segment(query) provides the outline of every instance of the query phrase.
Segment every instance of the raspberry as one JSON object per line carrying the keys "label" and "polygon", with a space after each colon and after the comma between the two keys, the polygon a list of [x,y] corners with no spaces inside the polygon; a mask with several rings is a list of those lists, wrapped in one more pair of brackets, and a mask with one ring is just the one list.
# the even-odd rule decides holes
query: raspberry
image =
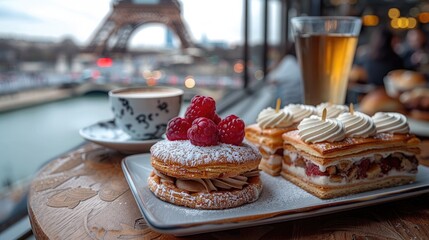
{"label": "raspberry", "polygon": [[400,170],[401,168],[401,160],[399,158],[395,157],[390,157],[390,163],[393,169],[394,167],[396,170]]}
{"label": "raspberry", "polygon": [[204,117],[200,117],[200,118],[195,119],[192,124],[191,128],[188,129],[187,134],[188,137],[190,141],[193,145],[200,146],[210,146],[217,145],[218,141],[218,129],[216,124],[210,119]]}
{"label": "raspberry", "polygon": [[305,172],[307,176],[327,176],[328,174],[329,173],[325,172],[320,171],[319,166],[316,165],[312,163],[308,162],[305,169]]}
{"label": "raspberry", "polygon": [[196,95],[198,96],[193,97],[193,98],[185,113],[185,118],[190,122],[192,122],[196,119],[200,117],[204,117],[208,118],[212,120],[214,117],[216,108],[214,99],[210,97],[202,96]]}
{"label": "raspberry", "polygon": [[393,167],[389,164],[389,160],[385,158],[381,160],[380,165],[382,172],[382,173],[387,174],[392,168]]}
{"label": "raspberry", "polygon": [[245,134],[245,125],[243,121],[241,119],[234,115],[230,115],[219,122],[218,126],[219,130],[219,138],[220,142],[230,144],[236,145],[240,145],[242,142],[244,138]]}
{"label": "raspberry", "polygon": [[218,125],[222,119],[220,117],[217,113],[215,113],[213,119],[211,119],[215,122],[214,123]]}
{"label": "raspberry", "polygon": [[186,119],[178,117],[175,117],[168,122],[166,134],[168,140],[172,141],[177,140],[186,140],[188,139],[187,134],[188,129],[191,127],[191,123],[189,123]]}
{"label": "raspberry", "polygon": [[370,160],[366,158],[367,159],[363,159],[359,164],[358,174],[359,178],[363,178],[367,177],[367,172],[370,166]]}

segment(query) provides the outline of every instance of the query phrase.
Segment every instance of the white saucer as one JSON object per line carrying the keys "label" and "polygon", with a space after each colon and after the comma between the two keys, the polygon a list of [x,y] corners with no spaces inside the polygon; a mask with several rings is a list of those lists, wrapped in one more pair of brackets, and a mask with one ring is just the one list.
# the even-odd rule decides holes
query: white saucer
{"label": "white saucer", "polygon": [[79,130],[79,134],[85,139],[87,140],[109,148],[117,150],[123,153],[129,154],[134,153],[142,153],[149,152],[151,146],[162,139],[139,140],[133,139],[119,128],[115,124],[114,120],[105,120],[107,121],[102,121],[83,128]]}

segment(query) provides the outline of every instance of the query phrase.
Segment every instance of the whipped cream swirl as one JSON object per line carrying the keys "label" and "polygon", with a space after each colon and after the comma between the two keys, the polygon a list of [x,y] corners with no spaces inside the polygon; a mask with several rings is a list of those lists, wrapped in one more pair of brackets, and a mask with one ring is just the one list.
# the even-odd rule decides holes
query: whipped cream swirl
{"label": "whipped cream swirl", "polygon": [[323,109],[326,108],[327,112],[327,118],[336,118],[342,113],[348,112],[349,110],[349,108],[347,106],[343,105],[339,105],[327,103],[321,103],[316,107],[318,115],[321,116],[322,116]]}
{"label": "whipped cream swirl", "polygon": [[297,123],[303,120],[304,118],[309,117],[316,114],[316,109],[314,106],[298,104],[289,104],[283,108],[283,111],[288,112],[293,116],[293,122],[296,123]]}
{"label": "whipped cream swirl", "polygon": [[308,142],[314,143],[327,141],[329,142],[342,141],[345,137],[345,132],[343,123],[336,119],[331,118],[324,121],[319,117],[314,115],[309,118],[303,119],[298,126],[298,133],[303,141]]}
{"label": "whipped cream swirl", "polygon": [[404,134],[409,133],[409,126],[407,120],[405,116],[399,113],[387,112],[378,112],[371,118],[373,119],[378,133],[399,133]]}
{"label": "whipped cream swirl", "polygon": [[177,188],[191,192],[206,192],[217,191],[222,189],[226,190],[233,189],[241,189],[248,184],[248,179],[251,177],[259,176],[259,170],[255,169],[255,170],[250,171],[234,177],[219,178],[211,179],[184,179],[174,178],[166,175],[158,171],[154,170],[154,173],[161,178],[161,184],[169,183],[175,185]]}
{"label": "whipped cream swirl", "polygon": [[375,134],[376,132],[376,128],[373,119],[367,115],[360,112],[354,112],[353,114],[348,112],[348,113],[341,113],[337,119],[343,123],[345,128],[346,136],[355,137],[359,137],[366,138]]}
{"label": "whipped cream swirl", "polygon": [[272,108],[270,107],[265,109],[260,112],[257,118],[257,122],[260,128],[264,129],[267,128],[279,128],[288,127],[292,125],[293,123],[293,117],[288,113],[283,111],[279,111],[277,112]]}

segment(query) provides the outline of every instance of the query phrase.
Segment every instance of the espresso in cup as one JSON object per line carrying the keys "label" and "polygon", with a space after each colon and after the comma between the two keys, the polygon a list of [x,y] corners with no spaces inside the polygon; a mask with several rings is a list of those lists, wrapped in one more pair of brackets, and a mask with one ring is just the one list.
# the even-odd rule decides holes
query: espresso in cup
{"label": "espresso in cup", "polygon": [[113,90],[109,92],[109,99],[114,116],[116,125],[129,135],[134,139],[144,140],[160,138],[165,132],[168,121],[179,114],[182,102],[183,90],[169,87],[140,87],[138,88],[126,88]]}

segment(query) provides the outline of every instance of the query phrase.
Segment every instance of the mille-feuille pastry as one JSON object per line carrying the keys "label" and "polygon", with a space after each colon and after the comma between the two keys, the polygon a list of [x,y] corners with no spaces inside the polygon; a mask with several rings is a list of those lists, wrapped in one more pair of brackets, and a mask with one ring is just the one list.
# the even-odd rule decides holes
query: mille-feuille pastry
{"label": "mille-feuille pastry", "polygon": [[269,107],[260,112],[257,118],[257,123],[245,127],[245,139],[257,147],[262,155],[262,159],[258,168],[269,174],[275,176],[280,174],[283,157],[283,144],[282,133],[296,129],[296,125],[294,125],[293,118],[289,113],[282,110],[275,111],[275,109]]}
{"label": "mille-feuille pastry", "polygon": [[415,156],[419,151],[418,147],[419,141],[414,135],[409,134],[407,121],[403,115],[395,113],[377,113],[373,119],[364,114],[357,112],[353,113],[344,113],[337,119],[325,119],[314,116],[304,119],[300,124],[297,130],[283,134],[285,154],[289,156],[290,161],[283,165],[281,176],[319,198],[326,199],[382,188],[390,187],[410,183],[415,181],[418,163]]}
{"label": "mille-feuille pastry", "polygon": [[349,109],[346,105],[342,105],[327,103],[322,103],[316,106],[317,115],[321,117],[324,109],[326,109],[327,113],[327,118],[336,118],[341,114],[349,111]]}
{"label": "mille-feuille pastry", "polygon": [[[222,209],[235,207],[256,201],[262,190],[262,185],[259,175],[258,167],[261,157],[259,151],[254,147],[242,142],[244,138],[244,122],[233,114],[220,120],[212,109],[213,113],[207,113],[207,104],[213,105],[214,100],[208,97],[196,96],[192,101],[184,118],[176,117],[169,122],[167,127],[166,140],[162,140],[151,147],[151,163],[154,169],[148,180],[149,189],[161,200],[177,205],[201,209]],[[220,121],[217,125],[214,121]],[[207,117],[198,117],[203,115]]]}

